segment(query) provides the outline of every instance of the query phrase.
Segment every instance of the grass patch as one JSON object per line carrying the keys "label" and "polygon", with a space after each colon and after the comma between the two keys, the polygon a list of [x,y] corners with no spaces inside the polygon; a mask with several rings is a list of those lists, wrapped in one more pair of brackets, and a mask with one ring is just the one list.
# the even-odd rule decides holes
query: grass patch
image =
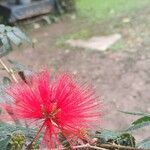
{"label": "grass patch", "polygon": [[90,19],[97,20],[103,20],[110,19],[112,17],[117,17],[131,13],[145,6],[150,5],[150,0],[76,0],[77,8],[80,15],[83,16],[89,17]]}
{"label": "grass patch", "polygon": [[112,51],[120,51],[124,49],[125,45],[124,41],[121,39],[120,40],[113,44],[109,49]]}
{"label": "grass patch", "polygon": [[92,36],[90,35],[92,35],[90,31],[85,29],[83,29],[78,32],[71,34],[66,37],[66,39],[86,39],[90,37]]}
{"label": "grass patch", "polygon": [[72,33],[64,36],[58,39],[56,43],[58,45],[63,45],[66,43],[64,42],[70,39],[75,39],[73,40],[82,39],[87,39],[91,37],[92,36],[92,32],[91,31],[86,29],[83,29],[78,32]]}

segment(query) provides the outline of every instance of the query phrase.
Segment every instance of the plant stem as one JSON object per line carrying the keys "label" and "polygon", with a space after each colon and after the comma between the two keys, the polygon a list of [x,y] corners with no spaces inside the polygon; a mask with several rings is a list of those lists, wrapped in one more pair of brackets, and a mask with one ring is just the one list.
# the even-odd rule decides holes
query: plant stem
{"label": "plant stem", "polygon": [[84,144],[86,145],[82,145],[77,147],[73,147],[73,149],[77,149],[76,148],[78,149],[87,148],[98,150],[108,150],[106,149],[101,147],[93,146],[89,144]]}
{"label": "plant stem", "polygon": [[[91,149],[95,150],[93,149],[98,150],[145,150],[143,149],[135,148],[133,147],[123,146],[115,144],[100,144],[99,146],[95,146],[88,144],[90,143],[86,144],[77,146],[73,146],[72,149],[81,149],[85,148],[89,149],[87,148]],[[59,149],[62,150],[67,150],[67,148],[61,148],[63,149]],[[57,149],[52,149],[55,150]]]}
{"label": "plant stem", "polygon": [[115,149],[122,150],[144,150],[144,149],[132,147],[119,145],[115,144],[100,144],[100,147],[108,149],[110,149],[117,150]]}
{"label": "plant stem", "polygon": [[[13,72],[13,71],[6,66],[2,59],[0,59],[0,63],[4,68],[8,74],[9,74],[16,83],[18,83],[18,81]],[[16,124],[20,124],[19,120],[14,116],[16,115],[12,115],[12,112],[10,112],[7,110],[6,110],[8,113],[12,118]]]}
{"label": "plant stem", "polygon": [[32,148],[32,146],[35,141],[36,141],[39,136],[39,135],[43,128],[45,124],[45,121],[40,128],[31,142],[27,147],[27,150],[33,149]]}
{"label": "plant stem", "polygon": [[18,82],[18,81],[13,71],[6,66],[2,59],[0,59],[0,63],[4,68],[7,72],[12,78],[17,84]]}
{"label": "plant stem", "polygon": [[[83,149],[84,148],[88,149],[91,148],[89,149],[102,150],[109,150],[101,147],[93,146],[88,143],[89,144],[87,144],[76,146],[71,147],[70,149],[66,148],[58,149],[61,150],[69,150],[73,149],[71,150],[76,149]],[[56,149],[51,149],[54,150],[58,150]]]}

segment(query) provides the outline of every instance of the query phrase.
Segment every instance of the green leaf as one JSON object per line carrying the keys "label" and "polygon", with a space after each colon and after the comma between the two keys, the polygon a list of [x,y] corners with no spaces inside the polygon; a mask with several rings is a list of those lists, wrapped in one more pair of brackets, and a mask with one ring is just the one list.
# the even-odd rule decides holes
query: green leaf
{"label": "green leaf", "polygon": [[105,130],[101,131],[97,131],[96,134],[96,135],[95,137],[101,140],[99,141],[98,139],[99,143],[103,144],[101,143],[112,142],[113,142],[120,145],[126,146],[135,147],[135,139],[131,134],[124,132],[116,131]]}
{"label": "green leaf", "polygon": [[20,46],[22,43],[21,39],[19,38],[11,31],[12,32],[7,32],[7,35],[8,37],[15,45]]}
{"label": "green leaf", "polygon": [[[5,87],[3,84],[0,84],[0,102],[4,102],[2,103],[6,102],[6,95],[4,91]],[[1,108],[1,107],[0,106],[0,108]]]}
{"label": "green leaf", "polygon": [[1,39],[1,41],[3,45],[3,47],[4,49],[9,51],[13,49],[12,48],[10,41],[6,35],[3,35]]}
{"label": "green leaf", "polygon": [[22,32],[19,28],[15,27],[12,28],[14,34],[19,38],[24,41],[30,42],[30,40],[26,35],[26,34]]}
{"label": "green leaf", "polygon": [[150,122],[150,116],[145,116],[143,117],[142,117],[138,119],[132,123],[134,125],[141,124],[145,122]]}
{"label": "green leaf", "polygon": [[6,90],[10,83],[10,79],[9,79],[6,77],[3,78],[2,76],[0,79],[0,102],[4,103],[8,103],[13,100],[12,99],[7,93]]}
{"label": "green leaf", "polygon": [[134,125],[133,125],[126,129],[125,132],[136,130],[147,126],[150,126],[150,121],[146,121],[148,122],[144,122]]}
{"label": "green leaf", "polygon": [[7,136],[12,134],[14,132],[22,131],[20,132],[24,133],[25,136],[30,138],[34,136],[36,132],[36,129],[29,129],[28,127],[28,129],[25,127],[20,125],[16,125],[5,123],[0,123],[0,137],[3,136],[7,135]]}
{"label": "green leaf", "polygon": [[139,143],[137,145],[138,148],[146,149],[150,149],[150,137],[149,137],[145,139]]}
{"label": "green leaf", "polygon": [[5,25],[1,24],[0,25],[0,33],[4,33],[5,31]]}
{"label": "green leaf", "polygon": [[104,130],[102,131],[96,131],[96,137],[98,138],[102,138],[106,140],[107,141],[111,139],[111,140],[116,139],[120,134],[121,136],[121,133],[116,131]]}
{"label": "green leaf", "polygon": [[10,32],[12,31],[12,27],[10,26],[5,26],[5,30],[7,32],[5,33]]}
{"label": "green leaf", "polygon": [[0,57],[4,56],[5,55],[10,52],[11,49],[12,51],[12,44],[13,42],[16,46],[20,46],[22,43],[26,42],[30,42],[31,43],[29,39],[19,28],[15,27],[7,26],[0,24],[0,46],[1,44],[0,53]]}
{"label": "green leaf", "polygon": [[140,128],[145,127],[150,125],[150,113],[138,112],[133,112],[119,111],[126,114],[134,115],[143,116],[132,123],[132,126],[131,126],[125,130],[124,129],[125,132],[139,129]]}
{"label": "green leaf", "polygon": [[12,136],[7,136],[4,138],[0,139],[0,149],[3,150],[7,150],[8,144],[9,146],[9,141],[11,137]]}
{"label": "green leaf", "polygon": [[7,77],[3,77],[3,84],[5,85],[9,85],[11,82],[11,80]]}
{"label": "green leaf", "polygon": [[135,147],[135,139],[131,134],[127,133],[123,133],[120,135],[115,139],[114,140],[115,143],[121,145],[126,146]]}
{"label": "green leaf", "polygon": [[150,116],[150,113],[138,112],[132,112],[117,110],[122,113],[131,115],[144,116]]}
{"label": "green leaf", "polygon": [[[1,122],[0,125],[0,150],[2,149],[3,150],[9,150],[12,148],[9,146],[15,146],[20,147],[23,143],[21,142],[25,142],[24,138],[25,139],[28,141],[31,141],[35,135],[37,131],[35,130],[37,129],[30,129],[20,125],[16,125],[16,126],[12,124],[4,123]],[[16,141],[20,142],[18,143],[14,142]],[[22,134],[21,138],[22,137],[20,140],[20,134],[21,136]]]}

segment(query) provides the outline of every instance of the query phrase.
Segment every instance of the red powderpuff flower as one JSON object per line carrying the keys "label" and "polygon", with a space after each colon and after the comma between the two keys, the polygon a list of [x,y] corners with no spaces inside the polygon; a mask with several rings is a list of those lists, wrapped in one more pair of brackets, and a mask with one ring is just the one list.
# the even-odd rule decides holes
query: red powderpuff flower
{"label": "red powderpuff flower", "polygon": [[99,121],[101,114],[101,106],[97,99],[93,90],[85,85],[81,85],[77,84],[70,74],[64,73],[57,75],[54,81],[50,81],[50,76],[48,71],[43,71],[39,73],[30,77],[30,82],[26,83],[22,81],[22,82],[11,85],[7,93],[14,99],[11,105],[7,104],[5,106],[9,111],[13,111],[13,114],[19,119],[28,121],[36,124],[39,128],[39,132],[43,133],[43,141],[49,149],[56,148],[56,144],[59,145],[59,133],[63,134],[67,140],[71,143],[72,139],[76,137],[79,138],[83,138],[82,131],[87,130],[93,129],[99,125]]}

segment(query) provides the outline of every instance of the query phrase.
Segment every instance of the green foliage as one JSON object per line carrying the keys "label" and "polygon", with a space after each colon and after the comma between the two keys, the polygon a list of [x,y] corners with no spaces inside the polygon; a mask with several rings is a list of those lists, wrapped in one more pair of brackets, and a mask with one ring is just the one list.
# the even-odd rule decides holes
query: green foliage
{"label": "green foliage", "polygon": [[8,150],[8,147],[11,136],[7,136],[3,138],[2,139],[0,135],[0,148],[3,150]]}
{"label": "green foliage", "polygon": [[4,56],[5,55],[12,50],[12,43],[17,46],[19,46],[25,42],[30,42],[29,38],[19,29],[20,28],[14,27],[6,26],[2,24],[0,26],[0,43],[1,47],[0,52],[0,57]]}
{"label": "green foliage", "polygon": [[28,129],[25,127],[17,125],[17,126],[10,124],[4,123],[0,123],[0,148],[3,148],[3,150],[20,150],[25,144],[26,140],[30,140],[29,141],[34,137],[36,130],[30,129]]}
{"label": "green foliage", "polygon": [[119,16],[126,15],[130,14],[136,10],[140,9],[141,7],[145,7],[145,6],[150,4],[150,1],[148,0],[76,0],[77,9],[80,15],[81,14],[83,16],[87,16],[89,19],[102,21],[113,17]]}
{"label": "green foliage", "polygon": [[[7,150],[21,150],[22,148],[25,144],[26,140],[31,141],[31,140],[35,134],[36,131],[23,126],[19,125],[18,126],[19,122],[16,118],[11,117],[17,125],[10,124],[6,123],[0,122],[0,149]],[[19,29],[15,27],[6,26],[4,25],[0,25],[0,43],[1,47],[0,52],[0,57],[1,57],[5,55],[11,51],[12,49],[13,44],[17,46],[19,46],[25,42],[30,42],[27,36]],[[4,102],[4,101],[10,103],[10,97],[6,94],[5,90],[8,85],[10,84],[11,80],[7,77],[2,77],[0,83],[1,81],[0,88],[0,100]],[[17,73],[19,70],[23,70],[26,69],[21,66],[21,65],[9,60],[10,63],[12,64],[13,68],[8,70],[10,73],[16,69]],[[13,112],[9,112],[6,110],[9,115],[12,116],[11,113]]]}
{"label": "green foliage", "polygon": [[127,133],[120,132],[116,131],[104,130],[100,131],[98,131],[96,132],[96,136],[94,137],[98,138],[97,144],[101,144],[109,142],[110,143],[116,143],[117,145],[121,145],[126,146],[135,147],[135,139],[131,134]]}
{"label": "green foliage", "polygon": [[126,129],[125,131],[131,131],[135,130],[148,126],[150,126],[150,121],[145,121],[147,122],[142,121],[144,122],[134,125],[133,125]]}
{"label": "green foliage", "polygon": [[150,113],[140,112],[134,112],[122,111],[119,110],[119,112],[126,114],[132,115],[143,116],[150,116]]}
{"label": "green foliage", "polygon": [[9,142],[10,150],[21,150],[25,144],[26,140],[24,135],[22,133],[18,133],[16,132],[12,134],[10,139]]}
{"label": "green foliage", "polygon": [[1,77],[0,80],[0,102],[7,102],[5,101],[10,100],[10,98],[6,93],[5,91],[7,86],[10,84],[11,80],[7,77]]}
{"label": "green foliage", "polygon": [[134,126],[140,124],[144,123],[145,122],[150,122],[150,116],[146,116],[142,117],[138,119],[132,123]]}
{"label": "green foliage", "polygon": [[96,131],[96,138],[100,138],[105,140],[104,141],[114,140],[115,139],[120,135],[121,135],[121,133],[116,131],[104,130],[100,131]]}
{"label": "green foliage", "polygon": [[76,39],[74,40],[79,39],[87,39],[92,36],[92,33],[89,31],[91,30],[83,29],[78,32],[68,35],[68,37],[66,38],[71,39]]}
{"label": "green foliage", "polygon": [[139,143],[137,145],[138,148],[146,149],[150,149],[150,137],[149,137],[145,139]]}
{"label": "green foliage", "polygon": [[[31,129],[27,129],[26,127],[19,125],[15,125],[6,123],[2,123],[1,121],[0,126],[0,134],[1,132],[0,136],[5,135],[5,136],[10,135],[14,132],[18,131],[22,131],[20,132],[24,133],[25,136],[30,137],[32,138],[34,134],[36,131],[37,130]],[[6,133],[8,134],[5,134]]]}
{"label": "green foliage", "polygon": [[64,11],[67,12],[71,12],[75,11],[75,0],[58,0],[59,4],[60,4],[61,10],[58,11],[62,12]]}
{"label": "green foliage", "polygon": [[110,48],[110,50],[117,52],[118,51],[122,50],[125,46],[125,44],[123,40],[121,38],[118,42],[113,44]]}
{"label": "green foliage", "polygon": [[149,113],[139,112],[134,112],[120,111],[120,112],[131,115],[138,116],[143,116],[139,118],[132,123],[130,127],[125,130],[126,131],[131,131],[135,130],[148,126],[150,126],[150,114]]}
{"label": "green foliage", "polygon": [[[142,128],[148,126],[150,126],[150,115],[149,113],[139,112],[132,112],[120,111],[120,112],[131,115],[141,116],[141,117],[134,121],[130,127],[125,130],[127,132],[128,132]],[[136,145],[138,148],[146,149],[150,149],[150,137],[149,137],[145,139]]]}
{"label": "green foliage", "polygon": [[83,39],[85,40],[91,37],[92,36],[92,32],[90,30],[86,29],[83,29],[79,31],[74,33],[71,33],[62,37],[60,37],[56,43],[58,45],[63,46],[66,41],[69,40],[74,39],[72,40]]}
{"label": "green foliage", "polygon": [[116,144],[126,146],[135,147],[135,138],[130,134],[128,133],[124,133],[118,136],[118,137],[114,139],[114,141]]}

